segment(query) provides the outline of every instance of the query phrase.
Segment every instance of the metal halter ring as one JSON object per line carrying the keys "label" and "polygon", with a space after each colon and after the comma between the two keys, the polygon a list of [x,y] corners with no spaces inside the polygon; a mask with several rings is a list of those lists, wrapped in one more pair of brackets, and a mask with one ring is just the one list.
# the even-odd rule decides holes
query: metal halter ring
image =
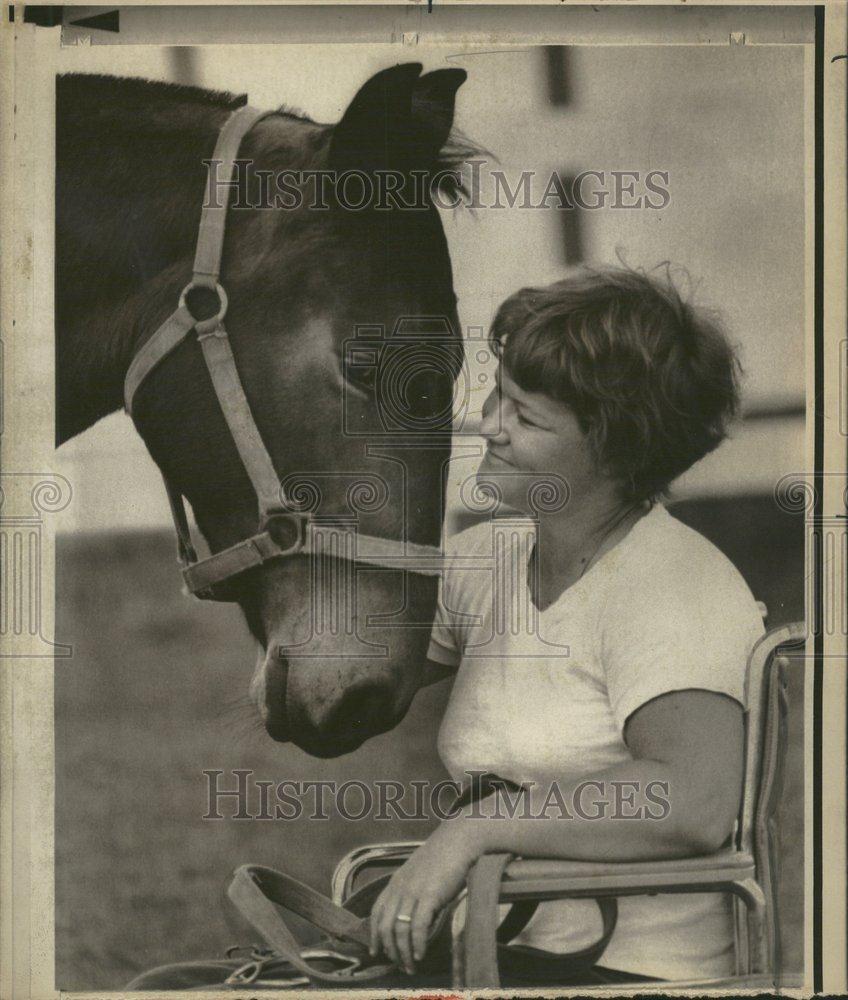
{"label": "metal halter ring", "polygon": [[[187,310],[195,321],[195,329],[198,336],[207,335],[218,329],[227,311],[228,305],[228,299],[224,288],[217,282],[212,286],[196,283],[192,281],[181,292],[179,300],[179,307]],[[213,316],[199,319],[195,317],[187,302],[188,294],[197,289],[215,293],[218,299],[219,304],[217,313]]]}
{"label": "metal halter ring", "polygon": [[307,543],[307,527],[311,520],[308,514],[290,511],[276,511],[267,515],[260,526],[260,530],[269,534],[277,550],[274,556],[286,556],[293,555],[301,551]]}

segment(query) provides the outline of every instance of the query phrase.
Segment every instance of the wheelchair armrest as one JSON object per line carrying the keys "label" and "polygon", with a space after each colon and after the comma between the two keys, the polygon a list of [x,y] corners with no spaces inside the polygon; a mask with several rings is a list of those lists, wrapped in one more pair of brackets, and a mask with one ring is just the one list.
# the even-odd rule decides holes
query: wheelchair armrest
{"label": "wheelchair armrest", "polygon": [[727,849],[710,855],[688,858],[631,862],[592,862],[551,859],[520,859],[512,861],[505,870],[500,893],[501,901],[521,899],[547,899],[569,896],[630,895],[656,892],[717,891],[732,884],[755,878],[755,863],[752,854]]}
{"label": "wheelchair armrest", "polygon": [[629,862],[591,862],[554,859],[515,859],[499,868],[493,855],[478,859],[468,875],[465,928],[454,935],[455,963],[455,986],[497,987],[499,983],[496,940],[497,904],[527,900],[540,901],[564,898],[615,897],[664,893],[732,893],[743,901],[747,910],[754,915],[749,945],[753,958],[749,971],[756,974],[765,971],[767,959],[763,934],[764,896],[756,880],[756,868],[753,855],[726,849],[710,855],[690,858]]}
{"label": "wheelchair armrest", "polygon": [[402,841],[368,845],[351,850],[337,864],[331,880],[331,893],[333,901],[342,906],[354,890],[358,876],[369,868],[402,864],[414,850],[420,846],[424,841]]}

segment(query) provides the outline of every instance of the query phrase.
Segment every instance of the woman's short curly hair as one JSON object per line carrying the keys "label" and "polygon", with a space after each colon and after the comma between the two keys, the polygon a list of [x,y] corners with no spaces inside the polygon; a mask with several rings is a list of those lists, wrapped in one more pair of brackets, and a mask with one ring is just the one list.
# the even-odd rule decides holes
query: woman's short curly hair
{"label": "woman's short curly hair", "polygon": [[671,482],[721,443],[738,408],[739,362],[717,319],[683,300],[668,275],[660,279],[633,269],[583,269],[576,275],[542,288],[524,288],[506,299],[497,311],[491,330],[491,340],[511,378],[527,392],[540,392],[570,407],[590,441],[599,465],[619,482],[622,498],[634,501],[656,498],[666,492]]}

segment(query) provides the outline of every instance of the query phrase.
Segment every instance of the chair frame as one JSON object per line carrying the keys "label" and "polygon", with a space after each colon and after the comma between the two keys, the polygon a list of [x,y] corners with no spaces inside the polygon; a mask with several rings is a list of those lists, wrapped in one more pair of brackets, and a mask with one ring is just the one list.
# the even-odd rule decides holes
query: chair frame
{"label": "chair frame", "polygon": [[[666,989],[741,987],[774,988],[780,969],[775,817],[783,785],[788,705],[787,695],[789,656],[802,650],[808,633],[803,621],[772,629],[757,642],[748,659],[745,690],[745,766],[740,808],[730,845],[713,854],[701,857],[642,862],[594,862],[519,858],[507,864],[498,892],[486,883],[485,865],[475,864],[468,874],[467,885],[453,905],[467,896],[465,924],[454,921],[453,942],[454,987],[499,987],[495,932],[498,902],[674,893],[728,893],[734,898],[736,979],[662,983]],[[400,865],[421,842],[392,842],[353,849],[338,864],[332,880],[333,899],[341,905],[351,893],[359,876],[370,868]],[[642,983],[630,988],[615,987],[615,993],[644,992],[653,984]],[[783,985],[800,985],[799,978],[782,976]],[[594,988],[580,987],[581,994]]]}

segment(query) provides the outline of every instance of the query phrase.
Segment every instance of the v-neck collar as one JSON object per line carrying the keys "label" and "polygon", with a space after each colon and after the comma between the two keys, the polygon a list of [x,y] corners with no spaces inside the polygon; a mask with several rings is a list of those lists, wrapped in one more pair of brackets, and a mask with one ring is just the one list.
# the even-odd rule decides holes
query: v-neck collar
{"label": "v-neck collar", "polygon": [[655,520],[660,511],[667,515],[665,508],[661,503],[654,503],[650,509],[632,525],[627,534],[604,553],[576,580],[562,591],[551,603],[542,608],[538,607],[534,599],[529,580],[531,565],[538,540],[537,538],[527,549],[525,564],[524,584],[527,591],[527,597],[536,614],[543,615],[548,613],[569,595],[579,591],[585,584],[587,580],[591,581],[601,566],[608,563],[608,558],[615,552],[620,557],[623,550],[634,536],[642,529],[646,522]]}

